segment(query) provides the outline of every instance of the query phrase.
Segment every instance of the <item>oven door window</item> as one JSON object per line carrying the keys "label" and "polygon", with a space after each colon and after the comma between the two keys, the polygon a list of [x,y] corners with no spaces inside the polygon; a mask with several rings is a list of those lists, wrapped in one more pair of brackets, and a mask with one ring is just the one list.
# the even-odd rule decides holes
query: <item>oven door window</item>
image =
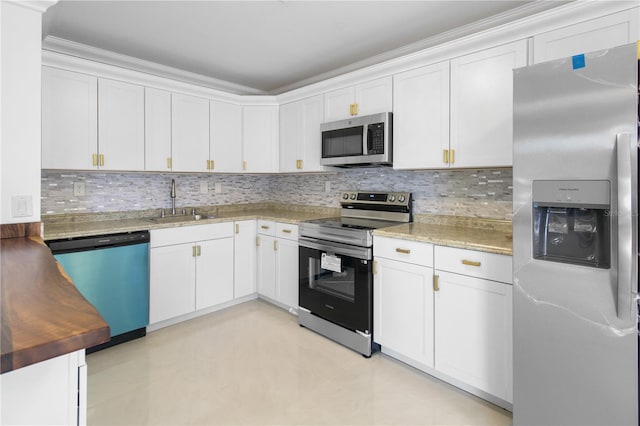
{"label": "oven door window", "polygon": [[372,331],[372,286],[371,261],[326,252],[301,246],[299,261],[299,298],[300,306],[323,318],[352,330]]}

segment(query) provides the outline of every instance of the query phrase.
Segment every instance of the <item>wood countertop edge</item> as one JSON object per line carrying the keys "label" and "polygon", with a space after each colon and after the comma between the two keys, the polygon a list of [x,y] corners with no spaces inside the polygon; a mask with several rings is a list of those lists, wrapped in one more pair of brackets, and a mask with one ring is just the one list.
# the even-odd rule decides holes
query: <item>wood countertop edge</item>
{"label": "wood countertop edge", "polygon": [[[5,373],[52,358],[106,342],[110,339],[110,328],[93,306],[79,292],[55,259],[39,235],[40,226],[22,226],[1,225],[1,233],[4,238],[0,240],[0,254],[2,265],[1,291],[2,295],[2,332],[0,343],[0,373]],[[10,226],[14,229],[4,229]]]}

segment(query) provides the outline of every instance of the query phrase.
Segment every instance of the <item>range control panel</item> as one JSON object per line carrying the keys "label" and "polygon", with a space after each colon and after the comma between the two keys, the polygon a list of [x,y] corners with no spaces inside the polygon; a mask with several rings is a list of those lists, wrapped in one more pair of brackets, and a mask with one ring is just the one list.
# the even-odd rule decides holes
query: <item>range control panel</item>
{"label": "range control panel", "polygon": [[410,192],[361,192],[350,191],[346,192],[342,192],[340,199],[341,204],[371,204],[397,206],[409,206],[412,197]]}

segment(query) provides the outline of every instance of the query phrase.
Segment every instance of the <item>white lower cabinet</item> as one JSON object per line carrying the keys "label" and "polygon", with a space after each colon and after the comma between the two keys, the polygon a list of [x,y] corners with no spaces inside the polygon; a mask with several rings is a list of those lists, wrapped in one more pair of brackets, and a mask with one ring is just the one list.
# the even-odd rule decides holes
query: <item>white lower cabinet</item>
{"label": "white lower cabinet", "polygon": [[376,257],[376,272],[374,276],[374,341],[381,345],[384,352],[391,350],[397,354],[428,367],[433,367],[434,350],[433,333],[433,291],[432,287],[433,269],[429,267]]}
{"label": "white lower cabinet", "polygon": [[150,324],[157,323],[232,300],[234,289],[234,251],[233,222],[221,223],[155,230],[151,230],[150,269]]}
{"label": "white lower cabinet", "polygon": [[87,419],[87,368],[85,360],[85,353],[83,349],[11,371],[0,375],[1,400],[0,425],[86,425]]}
{"label": "white lower cabinet", "polygon": [[383,352],[506,408],[512,403],[512,335],[511,256],[438,246],[427,243],[375,236],[374,245],[375,268],[374,281],[374,341],[380,344]]}
{"label": "white lower cabinet", "polygon": [[256,270],[257,251],[256,248],[256,220],[235,221],[234,248],[234,298],[240,298],[257,293]]}
{"label": "white lower cabinet", "polygon": [[299,269],[298,260],[298,226],[270,221],[258,220],[258,241],[257,278],[259,294],[287,308],[298,309],[298,273]]}
{"label": "white lower cabinet", "polygon": [[436,370],[510,403],[512,402],[512,288],[511,283],[512,269],[511,256],[502,255],[445,247],[436,246],[434,252],[434,263],[438,289],[435,293],[435,364]]}

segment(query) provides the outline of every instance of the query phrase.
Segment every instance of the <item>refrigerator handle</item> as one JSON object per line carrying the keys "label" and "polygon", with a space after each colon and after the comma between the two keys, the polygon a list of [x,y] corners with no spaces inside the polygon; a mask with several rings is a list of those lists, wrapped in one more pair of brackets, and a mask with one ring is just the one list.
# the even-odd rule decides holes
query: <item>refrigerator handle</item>
{"label": "refrigerator handle", "polygon": [[633,141],[630,133],[616,134],[617,168],[617,220],[618,224],[617,235],[617,273],[618,281],[617,310],[618,318],[625,320],[636,320],[636,313],[633,307],[635,297],[637,274],[636,268],[637,254],[637,142]]}

